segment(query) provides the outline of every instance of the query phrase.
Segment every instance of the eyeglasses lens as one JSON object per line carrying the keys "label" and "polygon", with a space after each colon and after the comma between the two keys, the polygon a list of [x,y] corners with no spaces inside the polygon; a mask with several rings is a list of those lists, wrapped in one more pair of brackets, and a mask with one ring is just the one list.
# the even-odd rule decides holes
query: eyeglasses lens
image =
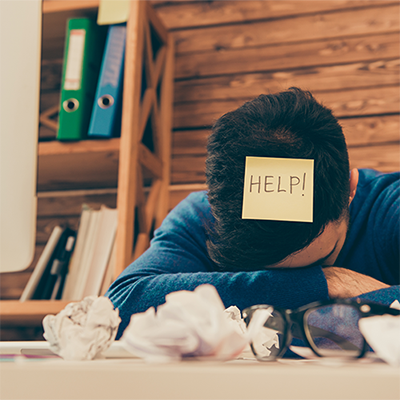
{"label": "eyeglasses lens", "polygon": [[285,344],[284,342],[285,338],[285,320],[280,312],[274,310],[271,306],[265,315],[266,310],[256,310],[253,315],[252,319],[259,317],[263,312],[264,314],[262,317],[265,321],[261,329],[259,329],[257,334],[253,339],[252,346],[254,351],[259,358],[263,358],[264,360],[276,358]]}
{"label": "eyeglasses lens", "polygon": [[358,309],[350,305],[334,304],[332,305],[322,306],[318,308],[311,310],[305,314],[306,322],[306,327],[310,341],[312,341],[318,353],[322,356],[338,356],[355,357],[359,356],[363,348],[364,342],[363,337],[358,328],[358,323],[360,316]]}

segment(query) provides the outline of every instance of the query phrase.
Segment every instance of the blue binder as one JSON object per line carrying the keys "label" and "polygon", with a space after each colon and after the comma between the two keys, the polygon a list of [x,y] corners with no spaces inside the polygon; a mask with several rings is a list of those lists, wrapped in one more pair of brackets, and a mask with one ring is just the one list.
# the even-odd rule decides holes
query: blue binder
{"label": "blue binder", "polygon": [[89,137],[100,137],[107,138],[119,136],[121,123],[122,99],[123,78],[126,34],[126,24],[120,24],[118,25],[111,25],[108,30],[107,38],[99,77],[88,134]]}

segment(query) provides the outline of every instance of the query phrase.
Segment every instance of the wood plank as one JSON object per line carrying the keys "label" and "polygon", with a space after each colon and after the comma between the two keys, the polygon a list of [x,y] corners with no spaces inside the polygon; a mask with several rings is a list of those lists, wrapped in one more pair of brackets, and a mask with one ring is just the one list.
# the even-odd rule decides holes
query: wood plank
{"label": "wood plank", "polygon": [[[400,115],[389,115],[387,116],[380,116],[357,118],[348,118],[339,120],[346,138],[347,145],[350,147],[365,145],[372,146],[378,144],[382,144],[390,142],[398,142],[400,138]],[[199,130],[177,131],[173,132],[173,144],[172,153],[173,157],[195,155],[204,156],[206,153],[206,147],[207,139],[211,131],[210,129]]]}
{"label": "wood plank", "polygon": [[205,3],[211,0],[150,0],[150,3],[156,8],[160,6],[167,6],[184,3]]}
{"label": "wood plank", "polygon": [[139,130],[140,108],[140,91],[142,79],[143,48],[144,36],[144,25],[147,21],[145,15],[145,3],[140,1],[131,1],[130,17],[127,26],[127,32],[125,62],[123,102],[120,152],[117,201],[118,215],[118,221],[115,274],[119,275],[130,262],[133,251],[134,210],[136,205],[136,193],[138,161],[138,146],[140,134]]}
{"label": "wood plank", "polygon": [[57,155],[61,156],[67,154],[75,154],[84,153],[82,154],[93,153],[113,152],[119,151],[120,142],[120,138],[112,138],[114,139],[98,140],[85,140],[66,142],[57,141],[43,142],[39,143],[38,150],[38,156],[43,157],[53,155]]}
{"label": "wood plank", "polygon": [[355,118],[343,119],[339,121],[343,129],[348,147],[355,147],[365,145],[372,147],[376,145],[390,142],[399,143],[400,135],[400,115],[392,115],[390,116],[381,116],[362,118]]}
{"label": "wood plank", "polygon": [[399,113],[400,107],[400,95],[398,86],[389,86],[391,87],[370,88],[354,90],[349,91],[345,90],[334,92],[321,93],[316,95],[316,99],[324,104],[332,110],[335,116],[339,118],[343,117],[380,114]]}
{"label": "wood plank", "polygon": [[[213,51],[223,51],[288,43],[297,43],[307,41],[323,40],[354,36],[394,33],[398,33],[400,12],[399,5],[393,6],[361,9],[356,12],[352,10],[304,16],[302,17],[254,22],[250,24],[241,24],[227,25],[187,30],[174,32],[173,36],[176,43],[176,55]],[[294,35],[293,25],[297,27]]]}
{"label": "wood plank", "polygon": [[183,155],[202,155],[206,153],[207,139],[212,129],[195,129],[197,130],[174,131],[172,135],[172,157]]}
{"label": "wood plank", "polygon": [[176,104],[174,109],[173,128],[176,129],[201,128],[206,128],[211,127],[220,116],[241,106],[245,101],[251,99],[229,99],[227,100],[220,100],[204,102],[193,102]]}
{"label": "wood plank", "polygon": [[43,14],[58,12],[71,10],[75,10],[89,8],[98,8],[100,0],[70,0],[66,1],[54,0],[43,0],[42,5],[43,3],[42,10]]}
{"label": "wood plank", "polygon": [[165,45],[168,41],[169,35],[168,36],[168,31],[163,23],[163,22],[159,17],[158,13],[153,9],[150,2],[146,2],[147,6],[146,8],[147,16],[148,19],[153,28],[156,32],[159,37],[164,43]]}
{"label": "wood plank", "polygon": [[370,7],[379,7],[389,4],[397,4],[396,1],[377,0],[367,1],[363,0],[307,1],[292,0],[292,1],[279,0],[267,1],[204,1],[190,2],[152,1],[157,12],[166,27],[170,30],[189,28],[204,26],[237,23],[254,21],[262,19],[270,19],[290,17],[313,13],[323,13],[331,11],[348,9],[355,10],[359,8]]}
{"label": "wood plank", "polygon": [[198,184],[176,185],[171,185],[170,188],[170,198],[169,209],[173,209],[178,203],[187,197],[190,193],[205,190],[207,190],[207,187],[205,183],[202,183]]}
{"label": "wood plank", "polygon": [[159,227],[167,214],[169,210],[169,191],[171,167],[172,125],[174,85],[174,66],[175,52],[173,38],[169,36],[166,46],[166,50],[164,67],[160,73],[159,80],[160,90],[158,102],[159,106],[156,110],[158,111],[157,120],[156,120],[159,131],[159,152],[163,164],[162,177],[160,196],[155,217],[155,228]]}
{"label": "wood plank", "polygon": [[[400,108],[398,86],[390,86],[388,87],[382,87],[368,88],[353,90],[345,90],[330,92],[317,93],[315,96],[318,101],[322,101],[326,106],[332,109],[336,117],[345,117],[378,114],[398,113]],[[211,126],[220,116],[241,106],[245,101],[250,99],[232,99],[200,102],[181,103],[175,105],[174,114],[174,128],[188,128],[201,127],[205,128]]]}
{"label": "wood plank", "polygon": [[26,302],[20,302],[17,300],[6,300],[1,302],[1,315],[0,321],[2,327],[17,326],[41,326],[42,319],[48,314],[56,314],[62,310],[71,301],[51,300],[34,300]]}
{"label": "wood plank", "polygon": [[378,60],[340,65],[334,65],[323,67],[313,67],[275,72],[268,72],[228,75],[176,81],[174,97],[176,103],[195,101],[222,100],[229,98],[244,98],[255,97],[262,93],[275,93],[294,86],[316,93],[323,91],[360,88],[387,85],[400,85],[400,60],[398,58],[391,60]]}
{"label": "wood plank", "polygon": [[351,168],[370,168],[378,170],[382,172],[394,172],[400,170],[400,150],[398,144],[391,145],[381,145],[349,148],[350,164]]}
{"label": "wood plank", "polygon": [[387,59],[399,58],[399,33],[389,33],[391,34],[359,37],[345,37],[338,39],[305,42],[301,44],[286,44],[273,46],[253,47],[220,51],[213,50],[199,53],[183,54],[176,58],[176,79],[243,73],[247,72],[278,71],[291,70],[314,66],[324,66]]}
{"label": "wood plank", "polygon": [[174,184],[201,183],[205,183],[205,155],[201,156],[195,156],[177,157],[172,159],[171,168],[171,183]]}
{"label": "wood plank", "polygon": [[139,154],[138,152],[139,161],[151,174],[153,177],[162,178],[162,173],[163,165],[161,160],[144,145],[142,143],[138,146],[139,148]]}

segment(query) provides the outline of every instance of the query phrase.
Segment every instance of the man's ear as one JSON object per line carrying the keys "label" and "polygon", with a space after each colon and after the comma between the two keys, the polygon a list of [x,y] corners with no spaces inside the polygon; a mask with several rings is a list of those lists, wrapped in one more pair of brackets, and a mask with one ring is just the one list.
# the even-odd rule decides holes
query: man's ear
{"label": "man's ear", "polygon": [[351,203],[354,197],[355,196],[359,178],[359,174],[358,169],[354,168],[356,169],[351,170],[350,175],[350,191],[349,204]]}

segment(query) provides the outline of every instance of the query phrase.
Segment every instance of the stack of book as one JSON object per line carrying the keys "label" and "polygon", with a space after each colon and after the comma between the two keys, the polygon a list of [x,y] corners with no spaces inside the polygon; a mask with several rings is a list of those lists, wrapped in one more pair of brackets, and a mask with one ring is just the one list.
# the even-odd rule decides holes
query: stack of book
{"label": "stack of book", "polygon": [[115,239],[117,227],[117,210],[102,206],[99,211],[83,205],[78,231],[76,232],[67,227],[63,228],[56,225],[21,296],[20,301],[39,299],[45,299],[80,300],[89,295],[103,295],[113,280],[115,261]]}
{"label": "stack of book", "polygon": [[86,18],[68,19],[64,54],[57,139],[62,141],[79,140],[90,138],[108,138],[119,136],[121,123],[123,78],[126,34],[126,24],[100,26],[93,20]]}

